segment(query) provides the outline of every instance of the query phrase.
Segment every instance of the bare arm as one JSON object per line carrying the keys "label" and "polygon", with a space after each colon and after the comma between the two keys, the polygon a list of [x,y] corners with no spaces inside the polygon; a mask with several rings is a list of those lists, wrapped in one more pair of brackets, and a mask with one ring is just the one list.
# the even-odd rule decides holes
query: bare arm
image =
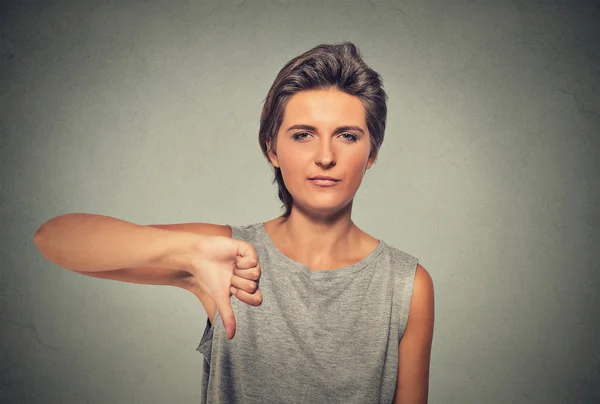
{"label": "bare arm", "polygon": [[434,323],[434,291],[432,279],[427,271],[418,263],[416,273],[408,323],[399,345],[399,354],[398,377],[394,404],[426,404],[428,400],[430,360]]}
{"label": "bare arm", "polygon": [[164,225],[139,225],[111,217],[93,214],[73,213],[56,217],[43,224],[34,235],[34,242],[44,257],[61,267],[89,276],[135,283],[178,286],[192,292],[199,298],[212,322],[217,309],[220,314],[229,339],[234,337],[236,326],[230,300],[232,292],[240,301],[253,305],[259,305],[262,301],[262,295],[257,284],[260,274],[257,255],[253,245],[244,241],[231,239],[231,227],[206,223],[188,223]]}
{"label": "bare arm", "polygon": [[44,223],[34,234],[34,242],[43,256],[55,264],[73,271],[82,273],[121,270],[125,268],[146,267],[156,267],[155,275],[163,272],[160,268],[170,268],[184,271],[184,263],[176,261],[173,252],[185,246],[192,246],[200,241],[203,236],[187,232],[166,230],[152,226],[139,225],[112,217],[85,213],[72,213],[56,217]]}

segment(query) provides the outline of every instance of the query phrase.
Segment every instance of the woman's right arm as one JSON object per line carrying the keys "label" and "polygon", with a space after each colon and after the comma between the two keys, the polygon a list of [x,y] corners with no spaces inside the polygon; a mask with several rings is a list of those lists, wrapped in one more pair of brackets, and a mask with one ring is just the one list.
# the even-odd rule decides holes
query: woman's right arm
{"label": "woman's right arm", "polygon": [[177,256],[174,252],[187,248],[191,251],[202,239],[202,235],[184,231],[168,231],[160,225],[152,226],[139,225],[112,217],[94,214],[78,213],[70,213],[53,218],[44,223],[34,234],[34,242],[43,256],[52,262],[67,269],[81,273],[117,270],[122,268],[145,267],[170,268],[179,271],[186,271],[185,262],[178,262],[173,258]]}
{"label": "woman's right arm", "polygon": [[80,213],[73,213],[56,217],[43,224],[34,234],[34,242],[44,257],[62,267],[87,276],[140,284],[176,286],[193,292],[211,312],[215,304],[210,304],[208,297],[200,296],[201,292],[188,268],[189,262],[177,262],[169,252],[190,245],[192,249],[197,247],[196,243],[204,236],[220,236],[232,238],[230,226],[207,223],[182,223],[172,224],[138,225],[108,216]]}
{"label": "woman's right arm", "polygon": [[258,305],[263,301],[257,282],[261,275],[256,252],[252,244],[239,240],[232,240],[230,226],[204,223],[189,223],[162,225],[139,225],[111,217],[84,213],[72,213],[56,217],[44,223],[34,234],[34,242],[44,257],[61,267],[90,276],[136,283],[173,285],[189,290],[199,298],[212,322],[217,309],[220,313],[229,339],[234,336],[235,322],[229,299],[233,290],[238,299],[248,304]]}

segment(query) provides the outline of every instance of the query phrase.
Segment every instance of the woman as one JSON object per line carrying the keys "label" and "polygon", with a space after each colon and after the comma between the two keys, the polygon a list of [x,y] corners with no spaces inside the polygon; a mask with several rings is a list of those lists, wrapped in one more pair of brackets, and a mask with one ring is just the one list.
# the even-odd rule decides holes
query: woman
{"label": "woman", "polygon": [[360,230],[351,219],[353,199],[367,170],[375,161],[384,136],[387,108],[380,76],[365,64],[354,44],[347,42],[335,45],[320,45],[289,61],[279,73],[266,98],[261,117],[259,144],[272,167],[286,213],[269,221],[242,226],[193,223],[162,225],[139,225],[106,216],[86,214],[67,214],[52,219],[42,225],[33,237],[42,254],[54,263],[85,275],[129,282],[179,286],[197,295],[208,315],[207,326],[197,350],[204,355],[203,402],[220,403],[379,403],[414,404],[427,402],[429,369],[434,313],[433,283],[428,273],[413,257]]}

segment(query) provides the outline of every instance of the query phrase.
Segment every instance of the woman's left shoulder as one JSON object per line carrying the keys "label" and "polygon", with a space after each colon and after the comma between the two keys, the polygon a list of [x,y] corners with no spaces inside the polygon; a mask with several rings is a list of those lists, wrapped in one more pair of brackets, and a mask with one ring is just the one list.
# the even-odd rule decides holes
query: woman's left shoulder
{"label": "woman's left shoulder", "polygon": [[416,267],[415,276],[420,282],[431,283],[432,283],[432,279],[430,273],[419,263],[417,263]]}
{"label": "woman's left shoulder", "polygon": [[418,262],[416,266],[413,295],[413,299],[425,301],[429,301],[433,300],[434,287],[432,278],[428,271]]}

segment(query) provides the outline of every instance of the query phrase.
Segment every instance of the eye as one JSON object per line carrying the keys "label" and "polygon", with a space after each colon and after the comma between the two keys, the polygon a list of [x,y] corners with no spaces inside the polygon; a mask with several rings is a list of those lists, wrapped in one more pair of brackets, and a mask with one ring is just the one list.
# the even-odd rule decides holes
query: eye
{"label": "eye", "polygon": [[352,142],[356,142],[358,139],[359,138],[355,135],[351,133],[345,133],[340,136],[346,137],[344,138]]}
{"label": "eye", "polygon": [[301,133],[297,133],[293,135],[293,139],[296,140],[305,140],[306,138],[306,137],[302,135],[309,135],[309,133],[303,132]]}

